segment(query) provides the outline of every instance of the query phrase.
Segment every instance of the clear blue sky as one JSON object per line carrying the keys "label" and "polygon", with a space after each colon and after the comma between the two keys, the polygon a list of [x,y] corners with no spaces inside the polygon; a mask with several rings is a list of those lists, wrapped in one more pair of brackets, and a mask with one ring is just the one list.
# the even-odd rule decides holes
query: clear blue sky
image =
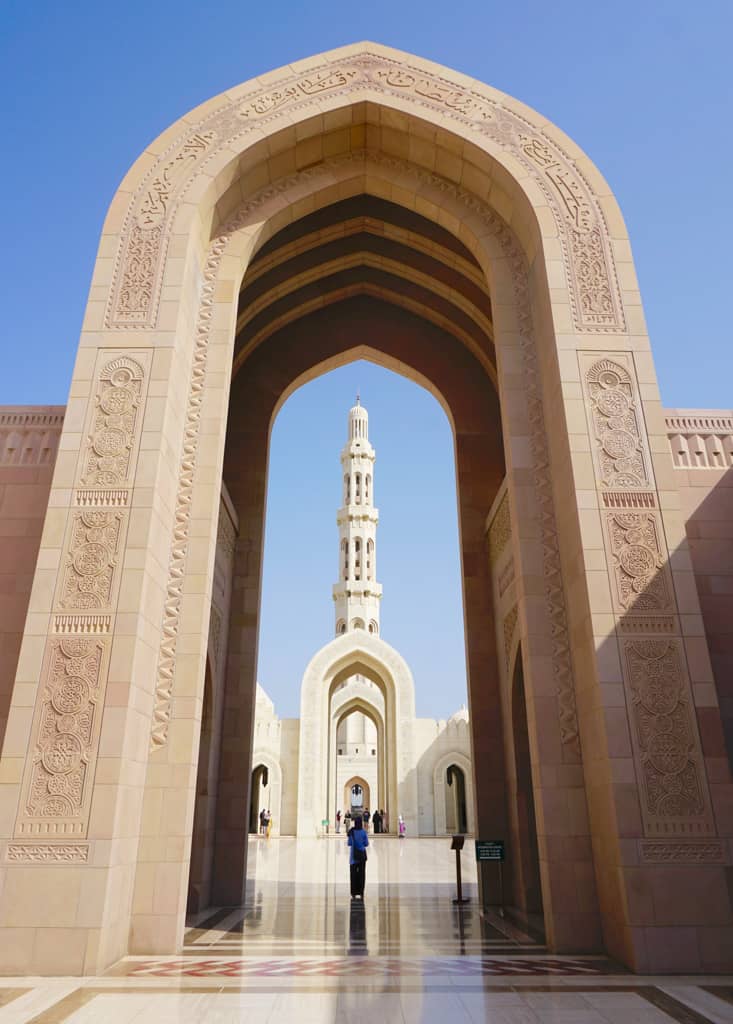
{"label": "clear blue sky", "polygon": [[[598,165],[615,192],[629,226],[664,402],[669,406],[732,406],[730,328],[733,134],[730,130],[733,94],[730,52],[733,6],[728,0],[592,3],[587,0],[530,0],[461,2],[325,2],[265,4],[180,0],[52,3],[5,0],[0,7],[0,101],[5,128],[0,175],[4,239],[0,251],[3,322],[0,403],[64,403],[104,212],[123,174],[148,142],[193,106],[232,85],[297,58],[359,39],[370,39],[420,54],[483,80],[533,106],[571,135]],[[324,548],[312,557],[326,560],[328,584],[334,572],[332,516],[338,489],[337,452],[354,381],[345,369],[338,385],[318,381],[291,402],[313,401],[308,417],[324,443]],[[395,557],[403,553],[406,561],[390,564],[384,552],[402,500],[388,491],[388,450],[399,424],[384,411],[375,421],[381,473],[380,575],[397,574],[385,598],[385,636],[404,635],[410,624],[398,623],[399,581],[410,576],[409,543],[394,539]],[[264,631],[262,680],[288,674],[269,646],[278,640]],[[311,598],[330,636],[331,608],[319,577]],[[380,384],[378,399],[359,370],[370,409],[387,400],[394,384]],[[455,508],[445,508],[446,552],[454,549]],[[417,409],[433,401],[409,386],[401,399]],[[446,706],[421,705],[424,713],[446,713],[456,705],[452,697]],[[291,416],[288,406],[274,432],[277,446]],[[299,675],[313,636],[292,659]],[[446,576],[447,605],[455,613],[455,592]],[[440,487],[454,503],[452,481]],[[277,475],[271,509],[277,508]],[[333,395],[327,403],[318,388]]]}

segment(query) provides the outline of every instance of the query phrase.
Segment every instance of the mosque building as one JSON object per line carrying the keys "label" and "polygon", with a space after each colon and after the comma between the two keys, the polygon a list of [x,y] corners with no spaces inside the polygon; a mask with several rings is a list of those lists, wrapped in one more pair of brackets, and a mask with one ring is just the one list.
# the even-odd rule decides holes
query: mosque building
{"label": "mosque building", "polygon": [[[374,503],[376,454],[368,435],[368,413],[359,398],[348,413],[348,439],[341,453],[343,481],[342,505],[338,511],[338,580],[333,587],[335,638],[313,656],[302,680],[300,719],[279,719],[273,703],[261,685],[257,686],[249,831],[257,832],[259,811],[270,809],[274,833],[309,836],[324,832],[324,820],[333,832],[337,811],[357,813],[377,809],[385,811],[387,829],[394,835],[399,814],[403,815],[411,834],[430,836],[473,831],[471,745],[467,710],[464,706],[447,720],[416,718],[413,675],[402,656],[381,638],[380,609],[383,589],[377,579],[377,528],[380,514]],[[316,762],[321,767],[319,801],[307,802],[301,780]],[[350,667],[333,679],[318,673],[320,664],[330,663],[332,649],[338,650],[339,660]],[[320,746],[314,743],[310,726],[316,708],[325,709],[326,726]],[[399,681],[400,714],[396,717],[386,677]]]}

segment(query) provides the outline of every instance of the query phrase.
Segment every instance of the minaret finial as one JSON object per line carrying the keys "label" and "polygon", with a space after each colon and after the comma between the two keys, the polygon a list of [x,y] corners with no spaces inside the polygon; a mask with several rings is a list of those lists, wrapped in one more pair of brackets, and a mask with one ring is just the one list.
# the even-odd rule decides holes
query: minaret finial
{"label": "minaret finial", "polygon": [[357,389],[356,400],[357,407],[358,406],[360,406],[360,389]]}

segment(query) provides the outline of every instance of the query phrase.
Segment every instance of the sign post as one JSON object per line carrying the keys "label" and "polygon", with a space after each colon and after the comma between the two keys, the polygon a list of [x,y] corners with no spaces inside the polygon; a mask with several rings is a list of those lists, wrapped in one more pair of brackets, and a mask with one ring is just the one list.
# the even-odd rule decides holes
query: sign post
{"label": "sign post", "polygon": [[464,898],[462,895],[461,856],[461,851],[464,845],[465,838],[464,834],[452,835],[452,840],[451,849],[455,850],[456,856],[456,870],[457,892],[457,898],[453,900],[453,903],[459,906],[469,902],[469,898]]}
{"label": "sign post", "polygon": [[505,859],[505,846],[503,840],[476,840],[475,845],[476,859],[477,863],[494,862],[498,863],[499,869],[500,901],[500,908],[499,913],[502,918],[504,917],[503,871],[502,866]]}

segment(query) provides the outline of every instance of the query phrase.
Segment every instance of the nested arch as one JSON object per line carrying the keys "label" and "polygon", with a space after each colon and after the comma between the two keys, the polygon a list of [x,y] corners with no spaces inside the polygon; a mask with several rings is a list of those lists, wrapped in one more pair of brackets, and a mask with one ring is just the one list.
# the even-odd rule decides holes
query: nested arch
{"label": "nested arch", "polygon": [[470,834],[476,832],[475,818],[474,789],[473,767],[469,759],[460,750],[454,750],[446,753],[439,758],[435,765],[433,772],[433,786],[435,833],[439,835],[446,833],[446,804],[447,772],[452,765],[456,766],[463,772],[465,783],[467,830]]}
{"label": "nested arch", "polygon": [[405,807],[404,815],[417,825],[417,793],[414,774],[408,770],[413,760],[412,722],[415,716],[414,685],[409,668],[399,654],[382,640],[364,631],[335,638],[315,655],[306,669],[301,686],[298,835],[314,835],[337,796],[335,787],[336,718],[342,716],[342,707],[333,715],[333,695],[342,684],[358,674],[376,684],[383,701],[383,709],[375,709],[360,693],[354,706],[364,707],[375,720],[381,733],[380,770],[383,781],[379,796],[389,808]]}

